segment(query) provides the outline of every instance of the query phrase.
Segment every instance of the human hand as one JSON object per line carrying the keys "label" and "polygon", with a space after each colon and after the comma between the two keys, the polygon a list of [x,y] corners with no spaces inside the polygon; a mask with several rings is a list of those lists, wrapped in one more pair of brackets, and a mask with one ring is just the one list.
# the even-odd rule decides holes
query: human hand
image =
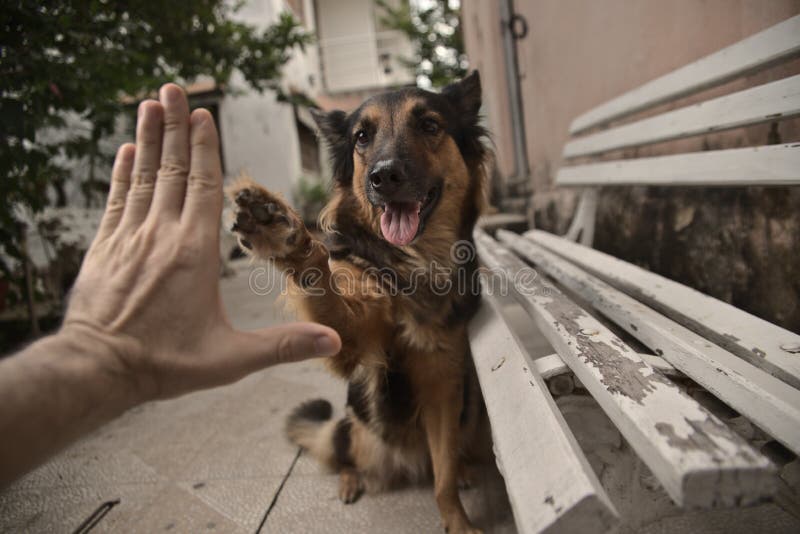
{"label": "human hand", "polygon": [[117,153],[107,207],[95,239],[87,253],[73,290],[62,330],[58,335],[105,359],[110,371],[128,381],[138,401],[174,396],[192,390],[232,382],[256,370],[273,364],[336,354],[342,345],[334,330],[314,323],[296,323],[244,333],[232,329],[223,309],[219,289],[219,224],[223,199],[218,135],[210,112],[199,108],[190,114],[185,93],[173,83],[161,87],[160,101],[148,100],[139,105],[136,144],[124,144]]}

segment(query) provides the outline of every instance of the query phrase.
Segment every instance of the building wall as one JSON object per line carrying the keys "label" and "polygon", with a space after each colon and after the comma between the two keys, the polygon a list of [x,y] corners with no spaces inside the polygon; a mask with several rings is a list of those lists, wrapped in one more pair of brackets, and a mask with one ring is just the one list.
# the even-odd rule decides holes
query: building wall
{"label": "building wall", "polygon": [[497,1],[486,1],[475,0],[462,2],[462,18],[465,46],[469,55],[470,69],[476,69],[480,72],[483,92],[483,111],[494,141],[498,168],[503,176],[511,176],[515,171],[508,88],[502,43],[501,19]]}
{"label": "building wall", "polygon": [[[555,188],[553,182],[570,122],[580,114],[624,92],[800,13],[799,0],[602,0],[514,0],[514,10],[528,21],[529,33],[517,46],[532,194],[530,218],[539,227],[563,234],[574,211],[576,191]],[[601,198],[595,247],[680,281],[796,331],[800,329],[800,252],[794,243],[800,242],[800,218],[793,206],[800,205],[800,188],[634,188],[604,188]],[[465,44],[472,65],[493,67],[502,48],[501,39],[486,36],[497,34],[499,2],[463,0]],[[628,151],[627,157],[766,144],[770,138],[771,124]],[[510,137],[505,130],[511,119],[496,101],[506,97],[508,89],[497,79],[485,84],[486,111],[498,145],[499,168],[502,174],[513,167]],[[798,59],[678,102],[674,107],[770,81],[800,70]],[[777,132],[783,142],[800,140],[800,120],[779,122]]]}
{"label": "building wall", "polygon": [[[274,92],[266,91],[260,94],[249,89],[240,73],[236,72],[230,81],[220,106],[220,127],[227,175],[233,178],[244,171],[252,176],[257,182],[289,199],[297,181],[302,174],[299,142],[294,111],[291,105],[277,101]],[[293,90],[303,92],[312,97],[317,93],[319,84],[318,63],[315,47],[306,47],[306,54],[295,53],[292,60],[284,67],[284,87],[286,91]],[[249,0],[236,16],[250,24],[264,28],[276,20],[280,12],[286,8],[284,0]],[[305,0],[305,22],[307,31],[314,31],[314,17],[306,15],[312,12],[311,0]]]}
{"label": "building wall", "polygon": [[[412,51],[409,43],[403,34],[383,28],[380,22],[382,10],[372,0],[316,0],[316,15],[325,89],[330,94],[414,83],[414,75],[398,61],[398,57],[412,57]],[[396,6],[400,0],[389,0],[388,4]]]}
{"label": "building wall", "polygon": [[518,48],[520,70],[529,158],[536,190],[550,186],[553,168],[558,166],[569,123],[579,114],[631,89],[786,19],[800,12],[800,0],[608,0],[594,2],[587,0],[518,0],[514,3],[515,11],[526,18],[531,31]]}
{"label": "building wall", "polygon": [[[276,101],[273,93],[247,93],[238,95],[226,93],[221,104],[220,123],[227,177],[234,177],[242,173],[247,173],[262,185],[289,198],[293,182],[300,175],[299,160],[299,146],[291,106]],[[234,74],[232,82],[237,83],[239,76]]]}

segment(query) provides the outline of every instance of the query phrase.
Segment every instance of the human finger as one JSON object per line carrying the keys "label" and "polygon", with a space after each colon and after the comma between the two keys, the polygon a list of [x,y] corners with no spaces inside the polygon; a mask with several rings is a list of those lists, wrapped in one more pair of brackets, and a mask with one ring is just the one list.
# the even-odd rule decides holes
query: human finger
{"label": "human finger", "polygon": [[135,144],[127,143],[119,146],[112,170],[110,188],[105,210],[99,226],[96,241],[104,239],[113,233],[119,223],[123,213],[127,194],[130,187],[135,150]]}
{"label": "human finger", "polygon": [[152,199],[155,181],[160,161],[162,133],[163,107],[158,101],[148,100],[141,103],[139,107],[136,136],[136,149],[133,166],[131,184],[126,200],[124,211],[116,232],[127,231],[132,231],[138,228],[148,213]]}
{"label": "human finger", "polygon": [[185,195],[187,178],[189,170],[189,108],[186,96],[182,88],[175,84],[165,84],[160,91],[160,101],[164,110],[163,137],[160,162],[149,217],[161,217],[176,220],[180,217]]}
{"label": "human finger", "polygon": [[191,113],[191,123],[190,142],[191,146],[190,165],[184,209],[181,216],[181,224],[192,229],[192,232],[202,236],[217,234],[222,208],[222,174],[219,150],[219,139],[212,115],[205,109],[197,109]]}

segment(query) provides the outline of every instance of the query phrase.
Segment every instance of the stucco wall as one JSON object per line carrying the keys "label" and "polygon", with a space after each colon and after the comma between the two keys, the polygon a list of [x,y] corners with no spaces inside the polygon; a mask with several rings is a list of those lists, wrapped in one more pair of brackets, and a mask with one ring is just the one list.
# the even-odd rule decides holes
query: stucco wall
{"label": "stucco wall", "polygon": [[462,22],[464,29],[465,46],[469,55],[470,69],[476,69],[480,71],[483,93],[483,113],[487,121],[495,147],[498,168],[503,176],[509,176],[515,171],[514,164],[513,141],[510,117],[510,108],[502,43],[500,12],[497,1],[487,1],[474,0],[462,2]]}
{"label": "stucco wall", "polygon": [[[289,199],[296,182],[302,173],[299,144],[293,109],[291,105],[277,101],[273,91],[265,91],[261,94],[250,89],[239,72],[234,72],[220,106],[220,125],[227,176],[233,177],[245,171],[258,182],[273,191],[279,192]],[[318,61],[315,47],[309,46],[304,54],[295,49],[292,60],[283,68],[285,91],[297,90],[314,97],[320,86],[318,71]],[[260,28],[265,28],[276,19],[285,6],[283,0],[248,0],[237,14],[237,18]],[[305,26],[307,31],[314,31],[314,20],[311,0],[304,0],[306,16]]]}
{"label": "stucco wall", "polygon": [[[530,32],[518,45],[523,112],[531,174],[533,219],[538,227],[558,232],[564,232],[574,209],[575,191],[554,188],[553,180],[572,118],[622,93],[799,13],[800,0],[602,0],[515,0],[513,9],[527,20]],[[680,281],[796,331],[800,331],[800,227],[800,188],[606,188],[602,192],[595,246]],[[498,2],[464,0],[463,10],[466,48],[473,65],[491,65],[502,49],[501,39],[479,39],[499,28]],[[626,152],[626,157],[765,144],[770,138],[770,124]],[[800,60],[796,60],[671,105],[678,106],[800,72]],[[510,120],[495,103],[485,108],[499,148],[500,171],[513,167],[509,136],[505,129]],[[800,120],[780,122],[777,130],[783,142],[800,140]],[[507,89],[497,81],[485,85],[487,103],[505,97]]]}

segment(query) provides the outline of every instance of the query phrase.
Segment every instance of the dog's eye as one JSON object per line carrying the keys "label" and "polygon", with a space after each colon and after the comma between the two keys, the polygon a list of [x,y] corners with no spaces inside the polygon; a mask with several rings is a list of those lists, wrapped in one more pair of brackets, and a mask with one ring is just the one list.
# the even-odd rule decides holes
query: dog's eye
{"label": "dog's eye", "polygon": [[365,146],[369,142],[369,138],[365,130],[359,130],[356,134],[356,140],[357,144],[361,146]]}
{"label": "dog's eye", "polygon": [[430,134],[434,134],[438,133],[439,129],[439,124],[433,119],[425,119],[421,125],[422,130],[426,133]]}

